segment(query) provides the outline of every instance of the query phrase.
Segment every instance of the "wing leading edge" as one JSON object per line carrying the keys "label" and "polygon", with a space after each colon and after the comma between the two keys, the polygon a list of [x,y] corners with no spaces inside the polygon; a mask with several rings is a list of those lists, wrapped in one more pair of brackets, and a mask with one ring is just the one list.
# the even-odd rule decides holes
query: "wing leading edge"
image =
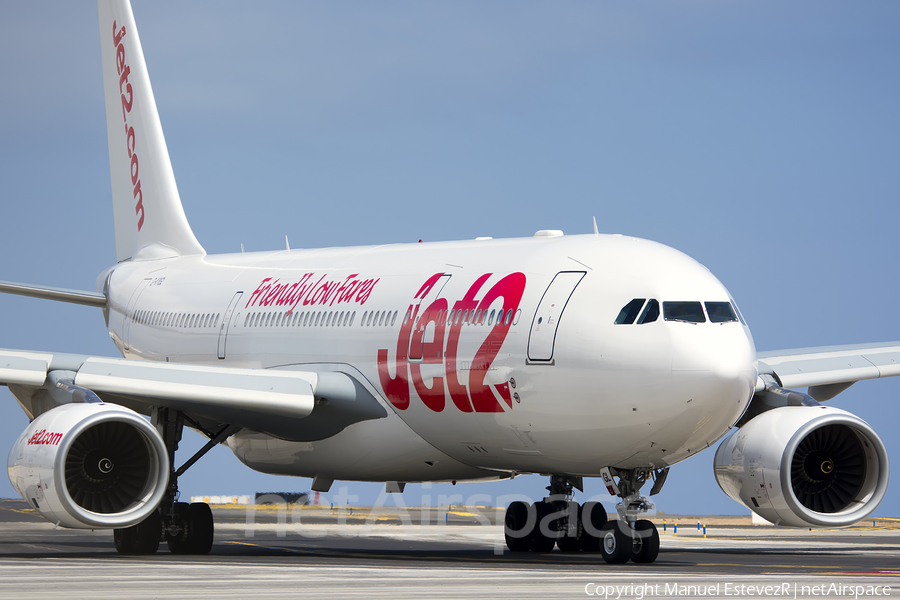
{"label": "wing leading edge", "polygon": [[760,377],[757,382],[757,392],[765,391],[766,385],[761,376],[768,375],[774,376],[782,387],[792,389],[809,387],[809,395],[820,401],[828,400],[858,381],[900,375],[900,341],[891,343],[848,345],[765,352],[758,353],[758,368]]}
{"label": "wing leading edge", "polygon": [[355,422],[387,416],[387,412],[362,386],[347,374],[338,372],[320,373],[295,370],[256,369],[149,362],[100,357],[7,350],[0,350],[0,384],[7,385],[29,417],[33,418],[55,407],[73,401],[71,389],[89,390],[103,401],[123,405],[146,414],[155,406],[173,408],[206,423],[226,424],[271,434],[281,438],[305,441],[329,436]]}

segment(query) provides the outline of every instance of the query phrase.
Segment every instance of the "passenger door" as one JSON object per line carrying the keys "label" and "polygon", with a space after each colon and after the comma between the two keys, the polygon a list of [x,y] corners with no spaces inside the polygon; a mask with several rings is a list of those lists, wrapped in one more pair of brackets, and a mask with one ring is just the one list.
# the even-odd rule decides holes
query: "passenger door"
{"label": "passenger door", "polygon": [[585,275],[585,271],[565,271],[557,273],[545,292],[538,306],[534,316],[529,336],[528,347],[528,359],[531,361],[552,362],[557,330],[564,310],[573,292]]}
{"label": "passenger door", "polygon": [[221,323],[218,338],[218,359],[224,359],[226,355],[226,347],[227,337],[233,312],[242,295],[243,291],[237,291],[233,297],[228,307]]}

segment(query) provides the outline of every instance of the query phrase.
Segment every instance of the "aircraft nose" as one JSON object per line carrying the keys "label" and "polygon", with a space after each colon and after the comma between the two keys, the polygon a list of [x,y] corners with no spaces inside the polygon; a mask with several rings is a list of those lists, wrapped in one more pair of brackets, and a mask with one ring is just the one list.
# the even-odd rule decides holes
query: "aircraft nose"
{"label": "aircraft nose", "polygon": [[718,388],[723,396],[740,401],[749,401],[755,386],[757,374],[755,365],[756,357],[753,343],[742,327],[738,323],[714,324],[680,324],[672,336],[674,349],[672,364],[673,375],[693,373],[705,380],[706,385]]}

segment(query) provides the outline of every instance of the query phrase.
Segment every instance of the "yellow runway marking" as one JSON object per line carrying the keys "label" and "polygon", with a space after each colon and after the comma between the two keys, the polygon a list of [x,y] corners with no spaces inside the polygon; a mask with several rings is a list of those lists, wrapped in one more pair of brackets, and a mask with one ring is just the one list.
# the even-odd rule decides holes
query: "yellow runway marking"
{"label": "yellow runway marking", "polygon": [[21,514],[36,515],[38,514],[36,510],[30,508],[22,509],[15,509],[0,507],[0,509]]}

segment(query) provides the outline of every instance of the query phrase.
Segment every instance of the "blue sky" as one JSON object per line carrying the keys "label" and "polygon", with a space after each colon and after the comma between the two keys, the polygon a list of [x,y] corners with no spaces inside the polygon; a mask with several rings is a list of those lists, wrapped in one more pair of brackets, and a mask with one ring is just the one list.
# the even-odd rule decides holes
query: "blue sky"
{"label": "blue sky", "polygon": [[[684,251],[706,265],[728,287],[751,325],[758,351],[900,339],[897,299],[898,143],[900,139],[900,4],[883,2],[434,2],[134,2],[134,8],[185,211],[199,240],[210,253],[281,248],[287,233],[293,248],[528,235],[541,228],[586,234],[595,215],[601,231],[651,238]],[[92,2],[0,2],[0,279],[86,289],[115,258],[96,5]],[[114,355],[98,309],[0,295],[0,347]],[[666,513],[747,513],[719,490],[712,475],[712,449],[674,467],[656,506]],[[310,482],[255,474],[219,448],[181,479],[184,495],[308,489]],[[900,380],[860,382],[831,402],[868,420],[882,436],[896,465],[900,456]],[[541,498],[545,478],[526,477],[502,484],[434,485],[428,495],[521,493]],[[9,392],[0,388],[0,439],[9,447],[27,423]],[[895,480],[877,514],[900,517],[900,485]],[[348,484],[361,503],[374,501],[381,485]],[[409,486],[404,501],[418,504],[419,486]],[[0,497],[16,494],[3,478]],[[602,489],[590,481],[587,496]]]}

